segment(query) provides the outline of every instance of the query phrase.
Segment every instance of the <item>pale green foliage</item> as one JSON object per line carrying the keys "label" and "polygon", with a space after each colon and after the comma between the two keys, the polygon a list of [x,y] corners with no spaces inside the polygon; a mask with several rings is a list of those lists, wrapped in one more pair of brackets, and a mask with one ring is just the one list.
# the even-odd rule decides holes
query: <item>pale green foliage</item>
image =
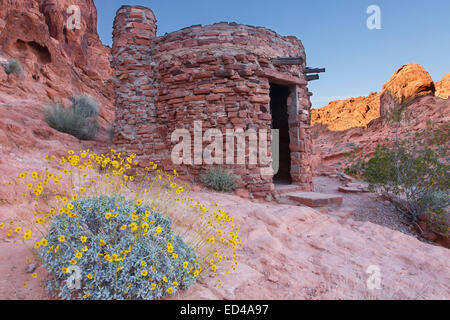
{"label": "pale green foliage", "polygon": [[69,108],[65,108],[62,104],[57,103],[45,109],[45,120],[51,127],[58,131],[72,135],[81,140],[90,140],[94,139],[98,131],[99,127],[97,120],[99,109],[98,104],[90,96],[84,95],[71,98],[72,104]]}
{"label": "pale green foliage", "polygon": [[[159,299],[166,296],[169,287],[175,292],[189,288],[197,280],[191,268],[198,268],[197,255],[180,237],[172,232],[172,221],[144,205],[138,205],[133,201],[126,201],[122,196],[102,196],[97,198],[79,199],[71,203],[75,206],[71,211],[79,216],[72,217],[62,214],[55,216],[46,238],[49,244],[40,253],[45,267],[53,276],[48,283],[48,291],[56,290],[62,299],[80,299],[88,294],[90,299],[99,300]],[[71,290],[66,283],[70,275],[62,272],[63,268],[70,268],[72,259],[77,260],[75,266],[80,268],[81,272],[80,290]],[[144,233],[143,228],[133,231],[129,226],[134,222],[141,227],[144,216],[149,225],[148,232]],[[119,258],[124,257],[123,261],[107,261],[105,258],[114,254]],[[179,254],[177,259],[167,249],[167,243],[173,243],[173,253]],[[76,258],[76,252],[82,252],[82,258]],[[65,242],[58,241],[61,235],[65,236]],[[80,240],[83,236],[87,237],[85,244]],[[105,215],[109,213],[114,213],[108,220]],[[162,233],[155,234],[159,225]],[[135,222],[132,218],[133,214],[139,217]],[[186,269],[183,265],[186,260],[189,264]],[[145,276],[141,275],[143,270],[149,273]],[[121,230],[122,225],[127,225],[127,229]],[[55,253],[54,248],[59,245],[59,250]],[[83,252],[82,247],[88,247],[87,251]],[[178,282],[177,286],[172,285],[174,281]],[[92,275],[92,279],[88,279],[88,274]],[[156,271],[150,270],[153,265]]]}
{"label": "pale green foliage", "polygon": [[216,167],[218,168],[213,168],[206,171],[200,178],[201,182],[209,186],[215,190],[220,191],[231,191],[236,189],[237,182],[235,177],[227,171],[220,167]]}
{"label": "pale green foliage", "polygon": [[[448,221],[450,221],[449,212],[450,167],[448,163],[448,148],[450,132],[448,123],[438,128],[428,123],[427,128],[414,133],[409,133],[401,137],[395,136],[384,143],[378,145],[373,155],[368,158],[362,154],[361,150],[355,149],[354,154],[349,154],[352,159],[352,165],[347,168],[347,173],[357,175],[370,183],[371,190],[380,189],[391,201],[398,211],[408,216],[415,224],[423,219],[425,214],[427,223],[432,230],[445,236],[449,233]],[[392,121],[398,123],[402,122],[402,111],[398,110],[394,114]]]}
{"label": "pale green foliage", "polygon": [[16,76],[23,75],[24,73],[23,67],[21,65],[17,60],[11,59],[10,59],[7,64],[4,65],[4,67],[6,74],[10,75],[11,74],[15,74]]}

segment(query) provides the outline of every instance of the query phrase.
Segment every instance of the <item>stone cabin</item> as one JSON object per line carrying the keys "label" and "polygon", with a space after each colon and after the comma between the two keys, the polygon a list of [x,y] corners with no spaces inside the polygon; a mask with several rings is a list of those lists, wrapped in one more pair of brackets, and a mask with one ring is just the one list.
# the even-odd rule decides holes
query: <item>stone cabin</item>
{"label": "stone cabin", "polygon": [[[172,151],[180,141],[173,141],[172,134],[177,128],[190,131],[194,141],[194,121],[201,121],[201,132],[217,128],[226,140],[227,130],[260,131],[267,130],[267,156],[271,157],[271,129],[279,129],[279,171],[274,175],[271,163],[230,162],[224,159],[222,166],[230,170],[238,179],[239,189],[246,190],[254,197],[270,197],[278,184],[294,184],[298,190],[312,191],[312,175],[310,161],[312,146],[310,126],[310,94],[306,86],[309,80],[317,79],[318,75],[306,75],[312,71],[307,67],[304,48],[300,40],[291,36],[283,37],[268,29],[223,22],[206,26],[196,25],[162,36],[156,36],[156,19],[152,10],[139,6],[123,6],[118,11],[114,23],[112,61],[115,72],[116,112],[113,143],[114,148],[122,152],[137,154],[139,161],[145,165],[150,161],[157,163],[166,170],[176,169],[180,175],[196,182],[204,171],[218,164],[192,163],[175,164],[172,160]],[[245,149],[245,159],[250,160],[249,137]],[[200,141],[204,149],[211,141]],[[235,156],[238,151],[237,146],[233,151]]]}

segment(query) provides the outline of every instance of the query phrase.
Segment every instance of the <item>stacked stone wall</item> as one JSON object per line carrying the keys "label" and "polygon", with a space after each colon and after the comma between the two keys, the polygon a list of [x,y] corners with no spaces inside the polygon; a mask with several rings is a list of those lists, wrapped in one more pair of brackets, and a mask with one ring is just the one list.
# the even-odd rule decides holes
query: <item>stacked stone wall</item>
{"label": "stacked stone wall", "polygon": [[[291,175],[294,183],[303,186],[306,191],[312,189],[312,177],[310,167],[310,156],[312,149],[310,127],[310,104],[303,65],[288,65],[276,66],[271,63],[271,57],[302,57],[306,60],[304,49],[300,41],[294,37],[283,37],[268,29],[228,23],[222,23],[206,26],[193,26],[156,38],[156,20],[151,10],[141,7],[122,7],[117,14],[114,31],[113,64],[116,70],[116,115],[114,143],[116,149],[129,153],[136,153],[142,162],[157,161],[167,170],[176,169],[181,175],[196,180],[210,166],[204,164],[174,165],[171,158],[173,147],[180,141],[171,141],[172,133],[177,129],[188,129],[194,138],[194,121],[201,121],[203,134],[209,129],[220,129],[226,141],[227,130],[271,130],[270,97],[270,83],[289,85],[291,92],[288,102],[291,160]],[[225,164],[238,178],[239,188],[246,188],[254,197],[264,197],[271,193],[274,187],[270,170],[260,170],[271,166],[267,164],[248,164],[248,149],[245,164]],[[203,141],[203,148],[211,142]],[[270,146],[266,153],[270,156]]]}

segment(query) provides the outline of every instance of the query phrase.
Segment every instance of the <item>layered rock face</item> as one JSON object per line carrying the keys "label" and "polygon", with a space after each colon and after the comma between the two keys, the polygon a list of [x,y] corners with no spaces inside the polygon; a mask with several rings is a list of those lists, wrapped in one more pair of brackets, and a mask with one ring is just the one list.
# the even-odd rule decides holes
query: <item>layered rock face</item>
{"label": "layered rock face", "polygon": [[450,96],[450,73],[446,74],[440,82],[434,82],[428,72],[421,66],[415,63],[410,63],[399,68],[392,76],[388,82],[383,85],[381,93],[372,93],[366,97],[351,98],[346,100],[331,101],[328,105],[320,109],[313,109],[311,112],[311,125],[321,125],[332,131],[343,131],[357,127],[366,127],[371,121],[383,116],[396,105],[413,102],[413,100],[419,97],[433,95],[441,98],[446,99]]}
{"label": "layered rock face", "polygon": [[393,75],[388,82],[383,85],[382,90],[380,109],[380,115],[383,116],[387,114],[394,106],[410,103],[415,99],[422,96],[435,95],[435,86],[431,77],[423,67],[415,63],[410,63],[399,68]]}
{"label": "layered rock face", "polygon": [[[375,149],[376,145],[395,133],[395,129],[384,120],[387,114],[393,107],[401,105],[405,106],[409,115],[409,120],[401,124],[399,131],[400,135],[426,128],[427,121],[432,121],[438,126],[448,123],[450,111],[450,101],[448,97],[450,86],[450,72],[440,81],[435,84],[428,73],[419,65],[412,63],[401,67],[396,71],[388,82],[383,85],[383,92],[379,94],[373,94],[361,100],[366,101],[371,96],[379,100],[379,116],[362,126],[347,127],[346,129],[339,128],[334,122],[344,121],[336,116],[340,110],[332,106],[340,105],[339,102],[333,102],[328,106],[316,111],[317,115],[327,114],[327,118],[318,116],[313,119],[313,123],[318,125],[313,127],[314,149],[313,168],[322,171],[332,170],[344,166],[343,156],[357,146],[368,154],[372,153]],[[348,116],[352,117],[352,105],[347,102],[346,106],[349,110]],[[353,120],[347,120],[348,124]]]}
{"label": "layered rock face", "polygon": [[[214,137],[219,135],[224,143],[230,130],[266,130],[266,137],[270,140],[269,133],[272,125],[270,88],[272,83],[287,86],[286,111],[287,154],[291,156],[290,174],[294,183],[303,186],[306,191],[312,188],[312,179],[309,158],[312,148],[309,123],[310,102],[302,69],[305,65],[305,53],[301,42],[293,37],[283,37],[270,30],[231,23],[222,23],[206,26],[194,26],[160,37],[156,37],[156,20],[152,11],[143,7],[125,7],[119,10],[115,21],[113,54],[117,95],[114,146],[120,151],[136,153],[143,162],[156,161],[167,170],[175,169],[182,175],[196,178],[208,168],[208,164],[193,160],[191,165],[174,165],[171,152],[179,140],[172,142],[171,135],[177,129],[186,129],[193,142],[196,135],[194,121],[201,121],[200,135],[205,136],[215,130]],[[263,169],[270,169],[270,163],[249,163],[250,153],[246,147],[244,164],[238,160],[234,151],[228,159],[222,158],[224,163],[238,178],[239,188],[245,188],[257,197],[264,197],[273,191],[272,173]],[[303,65],[272,65],[271,57],[303,57]],[[205,141],[200,146],[200,152],[210,143]],[[270,147],[266,148],[266,154],[270,155]],[[196,154],[197,150],[192,150],[191,156]]]}
{"label": "layered rock face", "polygon": [[3,60],[14,59],[20,62],[24,69],[24,76],[16,80],[14,76],[6,77],[2,67],[0,71],[1,86],[0,91],[9,94],[31,96],[42,101],[49,100],[63,100],[73,95],[85,93],[94,97],[102,106],[101,116],[105,122],[111,122],[114,116],[112,107],[113,89],[111,78],[112,72],[109,63],[110,49],[102,45],[97,33],[97,12],[92,0],[57,1],[53,0],[40,1],[36,0],[21,1],[17,0],[1,1],[0,10],[0,54]]}
{"label": "layered rock face", "polygon": [[371,121],[379,117],[380,115],[380,93],[372,93],[366,97],[350,98],[346,100],[339,100],[331,102],[330,104],[320,109],[313,109],[311,112],[311,124],[314,125],[318,124],[327,126],[329,130],[336,131],[341,131],[356,127],[364,127]]}
{"label": "layered rock face", "polygon": [[392,76],[389,81],[384,84],[382,88],[383,93],[389,93],[393,96],[395,100],[401,103],[410,101],[415,98],[427,95],[434,95],[435,91],[434,83],[431,77],[423,67],[415,63],[409,63],[399,68]]}

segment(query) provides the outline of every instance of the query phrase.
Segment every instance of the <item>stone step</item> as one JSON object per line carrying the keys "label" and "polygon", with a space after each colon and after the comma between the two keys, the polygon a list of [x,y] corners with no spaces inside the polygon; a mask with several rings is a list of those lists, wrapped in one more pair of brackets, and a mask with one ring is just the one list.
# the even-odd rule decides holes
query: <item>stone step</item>
{"label": "stone step", "polygon": [[302,187],[297,185],[281,185],[275,184],[275,188],[273,192],[276,195],[280,195],[288,193],[299,192],[297,191],[302,191]]}
{"label": "stone step", "polygon": [[293,192],[291,193],[282,194],[281,197],[288,198],[288,199],[297,203],[311,207],[341,206],[342,205],[343,197],[338,195],[320,193],[312,192]]}

